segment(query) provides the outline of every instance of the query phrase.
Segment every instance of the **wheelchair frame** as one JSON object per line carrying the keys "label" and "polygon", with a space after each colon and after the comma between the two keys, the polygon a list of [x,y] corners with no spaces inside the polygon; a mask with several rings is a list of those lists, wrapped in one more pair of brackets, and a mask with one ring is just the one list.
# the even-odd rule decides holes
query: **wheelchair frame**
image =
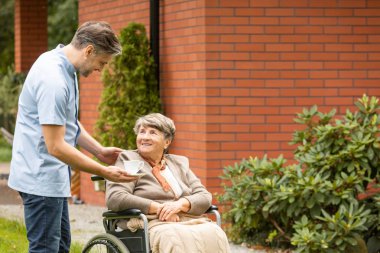
{"label": "wheelchair frame", "polygon": [[[98,244],[105,245],[107,248],[107,253],[151,253],[148,232],[148,220],[145,214],[139,209],[128,209],[120,212],[109,211],[103,212],[103,226],[106,233],[96,235],[88,241],[83,250],[82,253],[86,253],[90,252],[91,248]],[[139,229],[135,232],[128,230],[118,230],[117,226],[117,222],[122,219],[129,219],[132,218],[139,218],[144,222],[143,229]],[[211,214],[215,215],[217,225],[221,227],[221,217],[217,206],[213,205],[204,213],[207,214]],[[95,181],[105,180],[104,178],[97,176],[92,176],[90,180]]]}

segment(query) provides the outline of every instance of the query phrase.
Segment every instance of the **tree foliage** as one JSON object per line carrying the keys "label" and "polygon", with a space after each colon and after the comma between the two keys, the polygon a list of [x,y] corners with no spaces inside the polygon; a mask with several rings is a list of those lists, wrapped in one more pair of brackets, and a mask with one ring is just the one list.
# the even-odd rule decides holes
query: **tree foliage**
{"label": "tree foliage", "polygon": [[[0,27],[3,27],[0,30],[0,85],[0,126],[5,127],[8,131],[13,132],[16,117],[18,97],[25,77],[25,73],[14,73],[14,0],[0,0]],[[69,43],[77,27],[78,19],[78,12],[77,10],[78,0],[66,0],[60,1],[48,0],[48,36],[49,48],[54,48],[60,43]]]}
{"label": "tree foliage", "polygon": [[14,132],[15,123],[17,112],[17,106],[19,94],[21,90],[23,83],[25,79],[25,74],[21,73],[15,73],[13,70],[13,66],[9,66],[6,74],[0,76],[0,126],[4,127],[10,132]]}
{"label": "tree foliage", "polygon": [[60,43],[65,45],[69,44],[78,26],[78,0],[66,0],[60,1],[52,0],[48,0],[48,48],[51,49],[55,48]]}
{"label": "tree foliage", "polygon": [[99,107],[100,115],[96,125],[96,134],[103,145],[112,146],[117,146],[130,149],[135,147],[135,136],[133,129],[137,117],[153,112],[160,112],[161,105],[158,93],[157,81],[154,74],[155,68],[154,61],[150,54],[149,43],[144,25],[137,23],[130,23],[127,27],[121,30],[120,37],[123,53],[113,58],[109,65],[109,69],[103,71],[102,79],[104,86],[101,102]]}
{"label": "tree foliage", "polygon": [[6,74],[8,70],[8,66],[14,63],[14,0],[0,0],[0,46],[0,75]]}
{"label": "tree foliage", "polygon": [[286,165],[286,160],[281,156],[275,159],[261,158],[251,158],[224,169],[225,193],[219,197],[221,202],[230,204],[230,209],[226,214],[226,218],[231,222],[230,235],[233,240],[240,242],[257,243],[281,247],[295,247],[296,252],[334,253],[339,252],[367,252],[357,247],[365,247],[364,241],[374,241],[373,245],[380,245],[380,196],[363,197],[369,183],[379,182],[380,150],[379,123],[378,112],[379,108],[378,99],[373,97],[370,99],[365,95],[355,103],[357,107],[357,112],[347,111],[343,118],[335,117],[335,109],[328,113],[319,112],[316,106],[299,113],[295,121],[305,127],[302,131],[295,131],[292,144],[297,144],[295,155],[296,164]]}
{"label": "tree foliage", "polygon": [[[59,43],[68,44],[76,30],[78,25],[78,0],[64,0],[60,1],[52,0],[48,0],[48,48],[51,49],[56,47]],[[0,0],[0,55],[0,74],[6,74],[8,71],[8,66],[14,64],[14,4],[15,0]]]}

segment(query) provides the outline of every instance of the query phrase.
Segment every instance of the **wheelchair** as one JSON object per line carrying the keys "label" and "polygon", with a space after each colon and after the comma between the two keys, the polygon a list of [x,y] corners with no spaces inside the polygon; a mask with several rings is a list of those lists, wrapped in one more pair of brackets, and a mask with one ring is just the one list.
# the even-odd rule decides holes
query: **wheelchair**
{"label": "wheelchair", "polygon": [[[151,253],[149,242],[148,231],[148,220],[145,214],[144,214],[138,209],[128,209],[120,212],[107,211],[103,213],[103,225],[105,229],[105,233],[96,235],[89,240],[83,248],[82,253]],[[118,220],[130,219],[132,218],[140,218],[143,222],[143,229],[139,229],[135,232],[128,230],[122,230],[117,227]],[[206,215],[210,214],[215,216],[217,225],[221,226],[221,217],[217,206],[212,205],[205,213]],[[90,180],[95,181],[105,180],[104,178],[97,176],[92,176]]]}

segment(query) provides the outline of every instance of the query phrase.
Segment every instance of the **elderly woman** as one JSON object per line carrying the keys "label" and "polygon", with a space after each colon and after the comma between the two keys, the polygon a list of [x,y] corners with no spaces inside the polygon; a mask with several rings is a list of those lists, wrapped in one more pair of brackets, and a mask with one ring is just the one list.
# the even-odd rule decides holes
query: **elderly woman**
{"label": "elderly woman", "polygon": [[[106,200],[109,210],[119,211],[131,208],[139,208],[143,213],[154,215],[149,224],[150,245],[153,253],[159,252],[164,253],[179,253],[188,252],[219,253],[230,252],[227,238],[222,229],[206,218],[200,216],[210,207],[212,197],[190,169],[188,159],[183,156],[167,154],[167,150],[175,135],[175,127],[172,120],[159,113],[153,113],[139,118],[136,122],[134,129],[137,136],[137,150],[131,151],[123,151],[119,156],[115,165],[123,168],[129,164],[124,161],[138,160],[143,162],[139,172],[145,175],[135,181],[127,183],[119,183],[107,182]],[[119,228],[133,228],[133,223],[129,222],[119,222]]]}

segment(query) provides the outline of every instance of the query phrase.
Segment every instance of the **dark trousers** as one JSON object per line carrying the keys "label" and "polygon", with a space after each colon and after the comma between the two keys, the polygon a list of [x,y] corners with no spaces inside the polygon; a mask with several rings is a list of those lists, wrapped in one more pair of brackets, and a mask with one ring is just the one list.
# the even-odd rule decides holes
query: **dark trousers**
{"label": "dark trousers", "polygon": [[47,197],[24,193],[20,192],[24,206],[24,211],[25,223],[27,231],[27,236],[29,243],[29,253],[69,253],[71,240],[70,227],[67,198],[59,197]]}

